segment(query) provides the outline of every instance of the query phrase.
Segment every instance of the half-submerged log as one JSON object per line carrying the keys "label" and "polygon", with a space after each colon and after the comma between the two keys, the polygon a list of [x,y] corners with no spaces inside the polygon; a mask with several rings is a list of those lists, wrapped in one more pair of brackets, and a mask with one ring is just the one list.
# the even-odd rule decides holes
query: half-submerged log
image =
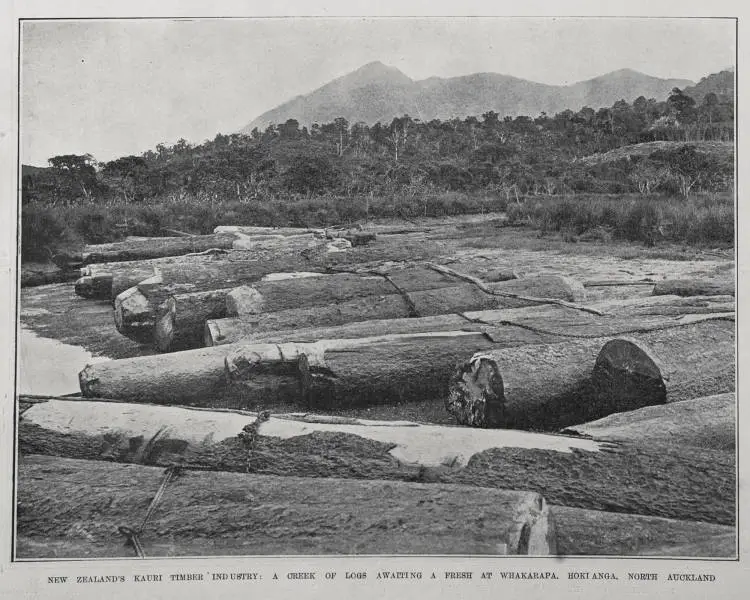
{"label": "half-submerged log", "polygon": [[736,429],[735,393],[725,393],[716,395],[670,403],[665,405],[648,406],[637,410],[614,414],[598,420],[568,428],[574,433],[612,441],[627,441],[643,446],[655,441],[663,441],[677,448],[685,446],[700,448],[709,448],[734,452],[735,447]]}
{"label": "half-submerged log", "polygon": [[262,235],[288,236],[311,235],[322,238],[326,235],[325,229],[321,228],[274,227],[249,226],[225,225],[221,225],[214,228],[214,234],[240,234],[251,237]]}
{"label": "half-submerged log", "polygon": [[250,316],[271,312],[307,307],[333,305],[369,296],[382,296],[396,293],[400,290],[411,291],[448,287],[457,283],[457,279],[425,268],[416,267],[394,271],[389,276],[342,273],[312,277],[263,281],[231,290],[172,295],[159,310],[154,335],[156,347],[163,352],[202,346],[206,320],[223,317],[227,314]]}
{"label": "half-submerged log", "polygon": [[541,304],[545,301],[523,299],[524,293],[529,296],[544,295],[548,298],[575,301],[582,299],[583,288],[576,282],[558,276],[541,276],[484,284],[492,293],[486,293],[473,284],[465,284],[428,290],[378,296],[369,296],[332,305],[292,309],[246,317],[242,326],[242,335],[254,335],[261,332],[295,329],[303,327],[317,327],[336,326],[361,321],[432,316],[468,311],[518,307]]}
{"label": "half-submerged log", "polygon": [[[545,501],[540,494],[463,486],[318,478],[314,479],[200,471],[184,471],[172,476],[157,508],[138,537],[143,556],[206,555],[329,554],[523,554],[548,555],[556,553],[554,524]],[[18,487],[18,536],[28,543],[29,557],[48,556],[53,546],[57,556],[80,557],[82,541],[100,557],[123,555],[125,537],[112,541],[119,527],[138,528],[164,478],[164,468],[37,456],[27,456],[20,461]],[[429,511],[419,504],[427,497],[433,500]],[[282,511],[284,519],[268,519]],[[93,489],[88,480],[98,482]]]}
{"label": "half-submerged log", "polygon": [[479,331],[484,326],[499,326],[503,324],[512,324],[565,336],[580,336],[595,337],[677,326],[693,321],[731,315],[735,309],[734,298],[727,296],[700,298],[683,298],[675,296],[660,296],[593,303],[585,305],[603,314],[601,315],[557,305],[536,305],[522,308],[476,311],[416,318],[378,319],[325,327],[301,327],[293,329],[258,330],[258,318],[253,315],[207,320],[204,333],[204,345],[209,346],[240,342],[313,341],[328,338],[350,338],[394,334],[419,333],[465,329]]}
{"label": "half-submerged log", "polygon": [[446,406],[460,423],[480,427],[510,427],[530,429],[554,429],[582,423],[615,413],[663,403],[730,391],[734,389],[734,320],[710,320],[704,322],[634,335],[630,338],[572,340],[560,343],[478,353],[460,367],[454,376]]}
{"label": "half-submerged log", "polygon": [[695,279],[677,279],[660,281],[654,285],[653,295],[703,296],[720,295],[728,295],[735,296],[735,285],[733,280],[721,278],[723,279],[709,279],[705,280]]}
{"label": "half-submerged log", "polygon": [[85,246],[81,253],[76,255],[59,255],[54,258],[56,263],[70,267],[75,267],[95,263],[101,263],[119,261],[134,261],[162,257],[175,256],[204,251],[214,248],[231,249],[237,236],[226,233],[216,234],[189,236],[153,238],[116,242],[106,244]]}

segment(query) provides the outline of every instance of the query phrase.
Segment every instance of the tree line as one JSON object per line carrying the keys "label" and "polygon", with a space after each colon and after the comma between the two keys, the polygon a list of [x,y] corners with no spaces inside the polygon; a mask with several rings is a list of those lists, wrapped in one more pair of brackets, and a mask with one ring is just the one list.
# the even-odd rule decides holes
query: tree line
{"label": "tree line", "polygon": [[[734,107],[732,95],[707,92],[700,101],[676,87],[663,102],[641,96],[631,103],[621,100],[607,108],[568,110],[552,115],[504,117],[493,111],[460,119],[422,121],[405,114],[387,123],[350,123],[344,118],[307,127],[292,119],[244,134],[219,135],[195,146],[183,139],[172,145],[160,144],[153,150],[100,163],[91,155],[66,155],[49,158],[49,168],[23,167],[22,201],[61,204],[84,201],[118,200],[128,203],[192,197],[207,201],[234,199],[242,203],[316,196],[409,195],[434,192],[493,193],[515,200],[523,196],[580,193],[662,192],[685,196],[696,190],[726,190],[733,184],[733,162],[698,150],[689,143],[733,141]],[[628,145],[663,141],[688,143],[655,150],[648,155],[598,162],[584,158]]]}

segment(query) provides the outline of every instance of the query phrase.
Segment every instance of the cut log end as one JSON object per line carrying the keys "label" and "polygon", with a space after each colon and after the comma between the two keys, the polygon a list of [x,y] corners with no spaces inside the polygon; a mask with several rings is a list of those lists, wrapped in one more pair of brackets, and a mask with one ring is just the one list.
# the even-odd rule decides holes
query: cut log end
{"label": "cut log end", "polygon": [[449,413],[454,416],[459,424],[477,427],[497,427],[502,425],[502,418],[504,399],[504,393],[502,376],[497,365],[490,357],[478,355],[460,367],[454,376],[450,386],[450,392],[446,400],[446,407]]}
{"label": "cut log end", "polygon": [[607,342],[599,353],[592,374],[592,382],[601,401],[609,405],[606,412],[622,412],[657,404],[664,404],[667,400],[667,393],[664,370],[658,359],[645,343],[625,338],[619,338]]}
{"label": "cut log end", "polygon": [[75,281],[75,292],[78,296],[89,299],[110,299],[111,297],[113,276],[108,273],[102,273],[95,275],[85,275]]}
{"label": "cut log end", "polygon": [[153,340],[154,316],[148,300],[137,287],[133,287],[118,295],[115,300],[114,313],[114,320],[118,332],[136,341],[143,342]]}
{"label": "cut log end", "polygon": [[238,316],[258,314],[263,311],[264,303],[264,297],[258,290],[251,286],[240,286],[227,294],[226,303],[227,314],[230,316]]}

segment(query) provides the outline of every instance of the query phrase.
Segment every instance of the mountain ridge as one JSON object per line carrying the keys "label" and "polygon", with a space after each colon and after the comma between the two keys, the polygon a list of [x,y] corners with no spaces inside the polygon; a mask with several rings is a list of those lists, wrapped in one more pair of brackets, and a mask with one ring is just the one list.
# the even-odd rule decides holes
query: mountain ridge
{"label": "mountain ridge", "polygon": [[490,72],[481,72],[445,78],[434,76],[419,80],[411,79],[397,68],[374,60],[307,93],[295,96],[255,118],[240,131],[249,134],[253,128],[264,129],[269,125],[282,123],[293,117],[303,126],[331,121],[341,116],[352,122],[362,121],[366,123],[389,122],[395,117],[409,114],[422,120],[460,118],[493,110],[502,116],[537,115],[542,111],[551,114],[567,109],[578,110],[585,105],[595,109],[610,106],[620,98],[629,102],[642,95],[648,98],[664,99],[674,87],[695,86],[694,82],[684,79],[661,79],[627,68],[620,69],[586,80],[567,85],[544,84],[509,75]]}

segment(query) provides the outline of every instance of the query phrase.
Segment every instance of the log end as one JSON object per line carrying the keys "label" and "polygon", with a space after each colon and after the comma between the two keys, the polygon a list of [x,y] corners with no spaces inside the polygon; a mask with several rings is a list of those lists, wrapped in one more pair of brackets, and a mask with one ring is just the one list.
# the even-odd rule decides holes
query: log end
{"label": "log end", "polygon": [[504,403],[504,392],[502,376],[496,363],[491,357],[481,354],[476,354],[467,362],[461,365],[453,376],[449,389],[449,394],[445,401],[448,412],[454,416],[459,424],[485,428],[502,426]]}
{"label": "log end", "polygon": [[84,397],[97,397],[97,384],[99,380],[95,373],[94,367],[91,365],[87,365],[84,369],[80,371],[78,377],[79,381],[79,385],[81,392]]}
{"label": "log end", "polygon": [[75,292],[78,296],[89,299],[111,299],[113,275],[108,273],[101,273],[96,275],[85,275],[75,281]]}
{"label": "log end", "polygon": [[228,316],[233,316],[252,315],[262,313],[264,306],[264,297],[257,289],[251,286],[241,286],[229,292],[226,297],[226,308]]}
{"label": "log end", "polygon": [[222,334],[220,325],[218,321],[210,319],[206,321],[204,328],[204,346],[207,347],[220,345],[225,338]]}
{"label": "log end", "polygon": [[147,298],[137,287],[133,287],[118,295],[115,300],[114,307],[114,319],[117,330],[122,334],[137,341],[148,341],[153,339],[154,315]]}
{"label": "log end", "polygon": [[643,342],[626,338],[617,338],[606,343],[598,354],[592,374],[592,381],[601,405],[595,418],[599,418],[617,412],[622,412],[657,404],[664,404],[667,400],[667,389],[666,382],[668,374],[655,353]]}

